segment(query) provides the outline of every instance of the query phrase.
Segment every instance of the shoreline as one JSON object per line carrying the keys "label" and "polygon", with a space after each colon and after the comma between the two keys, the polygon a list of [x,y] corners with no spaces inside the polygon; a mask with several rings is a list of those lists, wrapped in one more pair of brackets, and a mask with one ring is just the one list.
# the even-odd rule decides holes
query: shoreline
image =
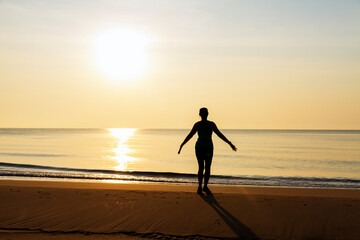
{"label": "shoreline", "polygon": [[[181,184],[173,183],[169,184],[165,183],[141,182],[119,182],[77,181],[63,180],[59,181],[55,180],[18,180],[0,179],[0,186],[29,187],[58,188],[83,189],[102,189],[125,190],[150,191],[159,191],[190,192],[195,193],[197,188],[197,184]],[[225,185],[209,184],[213,193],[236,194],[242,194],[261,195],[265,194],[293,196],[311,196],[334,197],[351,198],[355,195],[359,194],[360,199],[360,189],[350,188],[329,188],[307,187],[270,186],[240,185]]]}
{"label": "shoreline", "polygon": [[[201,196],[195,193],[196,185],[145,184],[42,181],[0,180],[0,236],[16,239],[46,239],[47,234],[52,234],[59,239],[80,239],[84,236],[95,234],[97,239],[114,239],[120,235],[125,239],[152,239],[156,238],[175,239],[183,239],[189,236],[200,239],[226,238],[261,239],[299,239],[310,238],[333,239],[360,239],[360,190],[348,189],[332,189],[240,186],[210,186],[213,196]],[[31,234],[27,231],[36,231]]]}
{"label": "shoreline", "polygon": [[[197,179],[196,174],[190,173],[158,172],[125,172],[127,171],[116,173],[121,176],[112,177],[116,171],[102,170],[91,170],[91,169],[84,172],[104,172],[104,174],[109,174],[109,176],[97,176],[95,175],[83,176],[84,173],[73,173],[69,175],[66,171],[64,173],[52,172],[28,172],[20,173],[18,172],[0,173],[0,180],[21,181],[46,181],[73,182],[91,182],[89,183],[113,182],[121,184],[145,184],[176,185],[192,185],[197,184]],[[264,176],[250,176],[212,175],[211,181],[211,185],[235,187],[263,187],[286,188],[304,188],[327,189],[360,189],[360,179],[343,178],[299,177]],[[144,178],[138,178],[142,173]],[[187,180],[182,179],[181,176],[187,178]],[[54,167],[45,167],[49,169]],[[77,171],[82,169],[73,169]]]}

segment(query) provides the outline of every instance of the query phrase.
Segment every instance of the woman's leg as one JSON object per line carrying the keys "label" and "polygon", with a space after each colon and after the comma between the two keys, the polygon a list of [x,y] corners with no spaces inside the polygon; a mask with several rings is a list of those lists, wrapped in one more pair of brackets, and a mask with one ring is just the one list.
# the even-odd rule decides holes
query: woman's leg
{"label": "woman's leg", "polygon": [[205,161],[205,174],[204,185],[204,189],[207,189],[208,182],[210,177],[211,170],[211,166],[213,155],[213,150],[206,152]]}
{"label": "woman's leg", "polygon": [[196,148],[195,151],[196,149],[196,154],[198,165],[198,178],[199,188],[203,187],[202,186],[203,177],[204,167],[204,155],[202,149]]}

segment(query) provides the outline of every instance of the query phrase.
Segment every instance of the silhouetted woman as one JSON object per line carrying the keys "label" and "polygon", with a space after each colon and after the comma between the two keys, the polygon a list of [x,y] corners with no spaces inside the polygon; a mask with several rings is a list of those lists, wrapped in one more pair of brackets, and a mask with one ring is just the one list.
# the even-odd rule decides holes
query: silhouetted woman
{"label": "silhouetted woman", "polygon": [[[192,129],[181,145],[179,150],[177,154],[180,154],[182,148],[193,136],[198,131],[198,139],[195,146],[195,150],[199,168],[198,173],[198,178],[199,186],[197,192],[201,195],[202,191],[208,194],[212,194],[207,185],[209,180],[210,174],[211,162],[212,164],[213,151],[212,132],[216,132],[217,136],[230,145],[230,146],[235,152],[237,149],[218,129],[215,123],[207,120],[208,112],[207,108],[201,108],[199,114],[201,118],[201,121],[195,123]],[[202,184],[204,168],[204,161],[205,163],[205,171],[204,188],[202,188]]]}

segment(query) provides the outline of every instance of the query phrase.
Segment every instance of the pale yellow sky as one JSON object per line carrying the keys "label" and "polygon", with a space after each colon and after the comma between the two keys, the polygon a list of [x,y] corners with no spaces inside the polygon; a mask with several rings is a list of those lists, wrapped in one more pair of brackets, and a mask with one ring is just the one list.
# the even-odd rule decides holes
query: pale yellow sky
{"label": "pale yellow sky", "polygon": [[[158,1],[48,1],[0,1],[0,127],[113,127],[158,128],[190,128],[198,118],[198,109],[204,106],[209,108],[209,119],[215,121],[220,128],[331,129],[360,129],[360,1],[354,1],[216,1]],[[148,40],[143,52],[146,56],[146,67],[135,76],[128,78],[121,74],[117,77],[109,76],[100,65],[95,40],[107,31],[130,29]],[[140,59],[120,63],[122,59],[105,60],[119,73],[133,67],[139,67]],[[133,43],[124,43],[122,34],[117,45],[105,44],[113,52],[129,51],[131,56],[136,56],[137,47],[131,48]]]}

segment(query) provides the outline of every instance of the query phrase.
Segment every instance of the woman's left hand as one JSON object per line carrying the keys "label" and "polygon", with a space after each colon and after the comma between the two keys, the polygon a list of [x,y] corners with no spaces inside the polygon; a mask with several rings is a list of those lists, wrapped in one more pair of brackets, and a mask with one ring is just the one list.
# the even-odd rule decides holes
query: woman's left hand
{"label": "woman's left hand", "polygon": [[237,151],[237,149],[235,145],[234,145],[230,142],[229,144],[233,151]]}

